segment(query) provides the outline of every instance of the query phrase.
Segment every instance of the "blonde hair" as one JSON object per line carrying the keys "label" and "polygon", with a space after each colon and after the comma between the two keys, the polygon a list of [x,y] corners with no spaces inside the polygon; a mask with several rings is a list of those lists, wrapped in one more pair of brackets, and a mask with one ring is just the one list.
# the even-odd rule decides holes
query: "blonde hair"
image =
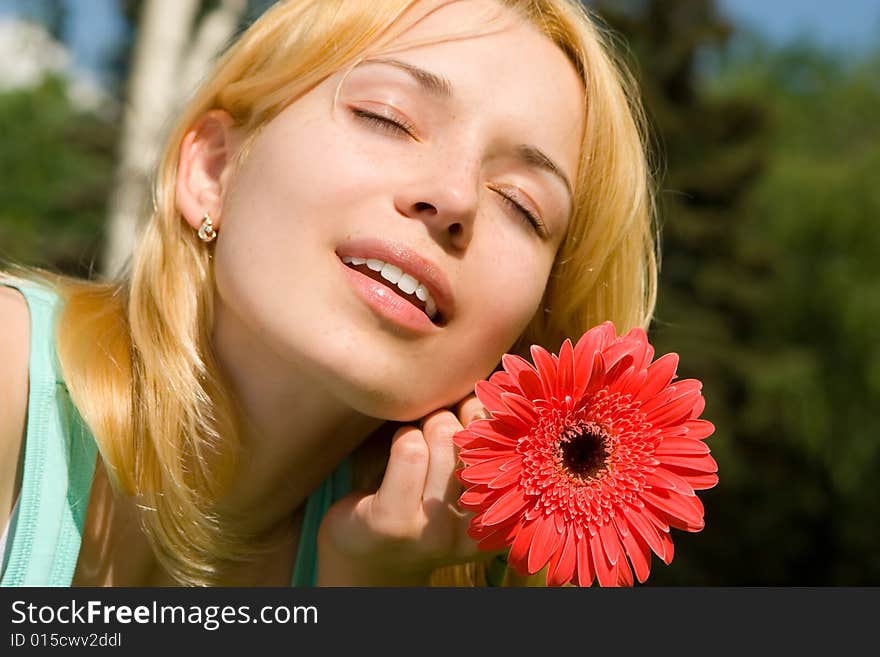
{"label": "blonde hair", "polygon": [[[176,211],[175,190],[179,150],[185,134],[207,110],[225,109],[251,138],[282,109],[328,77],[388,44],[420,19],[411,10],[419,0],[387,0],[365,3],[342,0],[292,0],[274,5],[230,48],[187,104],[167,142],[155,182],[154,211],[125,270],[113,281],[86,281],[34,268],[16,268],[53,285],[65,303],[57,327],[58,355],[72,400],[94,435],[115,489],[139,499],[142,526],[164,568],[184,585],[220,584],[226,565],[247,560],[266,548],[213,509],[235,469],[240,433],[238,406],[221,375],[211,347],[213,272],[209,251]],[[535,343],[555,351],[566,337],[574,337],[610,318],[620,330],[649,325],[655,302],[658,260],[652,172],[647,154],[645,123],[635,84],[615,55],[609,38],[576,0],[500,0],[557,44],[576,68],[585,86],[585,122],[572,217],[535,316],[510,351],[528,357],[528,346]],[[432,584],[484,585],[485,562],[443,567],[433,574]],[[385,463],[364,448],[353,455],[360,482],[380,475]],[[539,578],[520,578],[509,572],[506,584],[535,584]]]}

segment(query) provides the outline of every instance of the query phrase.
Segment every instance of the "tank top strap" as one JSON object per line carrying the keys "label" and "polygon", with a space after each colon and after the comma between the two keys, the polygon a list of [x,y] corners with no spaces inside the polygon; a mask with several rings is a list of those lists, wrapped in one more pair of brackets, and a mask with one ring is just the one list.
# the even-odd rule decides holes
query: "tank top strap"
{"label": "tank top strap", "polygon": [[291,585],[298,587],[315,587],[317,580],[317,538],[320,524],[325,514],[332,504],[349,493],[351,489],[351,456],[345,458],[335,470],[308,497],[301,530]]}
{"label": "tank top strap", "polygon": [[31,281],[0,274],[0,285],[17,288],[25,297],[30,311],[30,342],[28,406],[23,469],[18,515],[13,534],[8,537],[8,558],[0,585],[8,586],[70,586],[76,567],[97,455],[97,446],[72,402],[62,377],[55,347],[54,329],[59,297],[50,287]]}

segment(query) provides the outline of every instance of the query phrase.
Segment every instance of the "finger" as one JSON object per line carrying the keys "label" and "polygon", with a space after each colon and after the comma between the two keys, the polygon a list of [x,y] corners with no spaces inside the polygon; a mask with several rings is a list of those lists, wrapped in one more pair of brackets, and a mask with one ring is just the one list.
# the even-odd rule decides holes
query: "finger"
{"label": "finger", "polygon": [[445,505],[451,503],[455,505],[462,488],[460,483],[454,475],[458,460],[457,448],[453,442],[453,435],[463,428],[453,412],[443,409],[431,413],[422,420],[422,431],[430,452],[428,468],[423,497],[424,502],[436,501]]}
{"label": "finger", "polygon": [[464,428],[473,421],[479,419],[489,419],[490,415],[479,400],[475,395],[469,395],[460,402],[456,407],[456,415]]}
{"label": "finger", "polygon": [[376,492],[372,510],[384,518],[404,522],[413,519],[421,506],[429,460],[429,451],[422,432],[416,427],[407,425],[397,430],[392,439],[388,464],[381,484]]}

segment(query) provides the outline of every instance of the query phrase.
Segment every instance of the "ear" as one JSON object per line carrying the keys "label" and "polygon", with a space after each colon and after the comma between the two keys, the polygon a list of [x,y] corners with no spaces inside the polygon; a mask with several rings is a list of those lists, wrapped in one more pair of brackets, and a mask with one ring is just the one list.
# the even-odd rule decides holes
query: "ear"
{"label": "ear", "polygon": [[224,110],[211,110],[202,116],[185,135],[181,143],[176,184],[176,204],[183,217],[192,228],[198,230],[206,213],[210,214],[215,230],[220,226],[224,193],[231,177],[233,159],[239,142],[232,117]]}

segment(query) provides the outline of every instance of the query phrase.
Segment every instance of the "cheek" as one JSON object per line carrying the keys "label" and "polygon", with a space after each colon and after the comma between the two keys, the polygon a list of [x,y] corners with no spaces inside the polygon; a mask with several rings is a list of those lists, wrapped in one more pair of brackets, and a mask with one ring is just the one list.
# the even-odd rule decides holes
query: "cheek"
{"label": "cheek", "polygon": [[238,203],[232,204],[233,220],[246,214],[248,223],[255,222],[272,223],[275,231],[301,236],[301,230],[313,230],[331,225],[340,210],[346,207],[345,202],[363,187],[363,182],[355,175],[357,170],[341,149],[332,145],[334,135],[295,129],[267,133],[263,142],[264,148],[254,152],[239,175],[235,191]]}
{"label": "cheek", "polygon": [[362,214],[357,205],[363,205],[379,168],[363,164],[359,154],[346,145],[339,126],[332,121],[309,120],[310,112],[284,112],[265,128],[257,139],[232,184],[224,203],[217,266],[230,265],[239,273],[258,268],[263,278],[288,289],[303,279],[313,267],[323,262],[345,232],[352,217]]}
{"label": "cheek", "polygon": [[492,365],[507,351],[522,333],[534,315],[540,308],[550,266],[533,255],[530,257],[508,258],[507,262],[516,264],[499,264],[494,268],[483,273],[480,284],[470,286],[467,298],[469,320],[461,329],[465,333],[464,344],[470,346],[465,350],[472,353],[475,349],[486,353],[490,360],[497,355]]}

